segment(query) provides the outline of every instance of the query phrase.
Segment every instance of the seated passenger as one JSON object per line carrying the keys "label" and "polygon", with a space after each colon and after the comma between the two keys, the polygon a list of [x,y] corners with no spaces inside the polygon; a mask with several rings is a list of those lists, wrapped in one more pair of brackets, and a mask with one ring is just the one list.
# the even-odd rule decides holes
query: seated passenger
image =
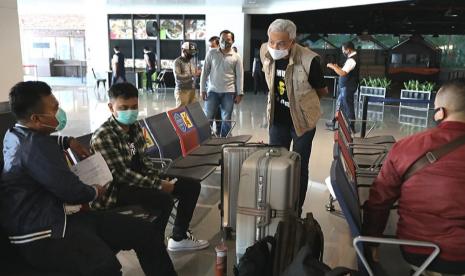
{"label": "seated passenger", "polygon": [[160,171],[156,169],[144,153],[146,145],[142,130],[137,122],[138,112],[138,91],[131,83],[120,83],[112,86],[109,91],[110,101],[108,105],[112,114],[108,120],[99,128],[95,132],[91,140],[91,150],[102,154],[112,173],[113,179],[105,196],[93,206],[100,208],[106,208],[139,204],[147,211],[154,213],[161,210],[160,218],[154,221],[164,234],[173,206],[173,196],[179,199],[176,217],[172,234],[168,242],[168,250],[175,251],[203,249],[209,246],[208,241],[197,240],[193,237],[188,229],[200,192],[200,183],[181,179],[175,183],[160,178]]}
{"label": "seated passenger", "polygon": [[[407,239],[432,242],[440,246],[440,254],[426,270],[451,274],[465,274],[465,155],[465,145],[460,146],[436,161],[423,167],[404,180],[407,171],[412,164],[428,152],[435,150],[448,143],[460,137],[465,135],[465,80],[456,80],[443,85],[437,94],[434,105],[434,120],[439,123],[438,127],[417,134],[398,141],[389,153],[380,173],[371,187],[369,198],[364,207],[364,234],[372,236],[382,236],[392,205],[397,201],[399,218],[397,226],[397,237],[401,239]],[[406,246],[401,248],[405,259],[411,264],[418,267],[433,250],[429,248],[411,247]]]}
{"label": "seated passenger", "polygon": [[10,240],[27,262],[38,269],[50,270],[58,272],[82,275],[121,275],[121,266],[115,255],[119,250],[135,249],[145,275],[177,275],[161,239],[162,234],[149,223],[139,219],[114,213],[81,210],[72,214],[66,213],[66,205],[87,204],[104,195],[107,189],[98,185],[89,186],[83,183],[69,170],[62,148],[49,136],[52,132],[63,129],[66,123],[66,116],[47,84],[42,82],[20,82],[11,89],[9,96],[11,109],[19,122],[6,133],[4,140],[4,165],[0,187],[0,220],[2,228],[7,232]]}

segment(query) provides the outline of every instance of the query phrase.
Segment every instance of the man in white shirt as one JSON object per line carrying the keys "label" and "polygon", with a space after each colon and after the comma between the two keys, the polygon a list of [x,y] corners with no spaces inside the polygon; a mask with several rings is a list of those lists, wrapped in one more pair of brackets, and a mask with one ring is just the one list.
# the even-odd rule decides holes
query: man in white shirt
{"label": "man in white shirt", "polygon": [[125,57],[121,52],[119,46],[115,46],[113,50],[114,50],[114,54],[111,61],[112,65],[112,71],[113,73],[112,80],[111,84],[116,84],[119,79],[121,78],[123,82],[127,82],[125,74],[125,65],[124,63]]}
{"label": "man in white shirt", "polygon": [[[339,75],[339,97],[338,95],[336,110],[342,107],[342,111],[349,120],[350,127],[353,132],[355,132],[354,122],[355,118],[354,101],[354,95],[359,83],[359,69],[360,65],[357,53],[354,49],[354,44],[350,41],[342,44],[342,52],[347,58],[342,68],[336,64],[328,63],[327,67],[335,71],[335,73]],[[334,118],[326,123],[326,126],[334,131],[334,126],[337,118]]]}

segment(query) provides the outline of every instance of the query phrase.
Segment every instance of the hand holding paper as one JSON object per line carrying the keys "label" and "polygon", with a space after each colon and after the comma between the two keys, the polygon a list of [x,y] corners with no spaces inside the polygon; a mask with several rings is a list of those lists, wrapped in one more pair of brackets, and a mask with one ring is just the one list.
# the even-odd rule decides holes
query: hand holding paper
{"label": "hand holding paper", "polygon": [[100,186],[104,186],[113,180],[112,174],[107,165],[101,154],[97,152],[93,155],[81,161],[69,169],[76,174],[82,182],[88,185],[92,185],[96,184]]}

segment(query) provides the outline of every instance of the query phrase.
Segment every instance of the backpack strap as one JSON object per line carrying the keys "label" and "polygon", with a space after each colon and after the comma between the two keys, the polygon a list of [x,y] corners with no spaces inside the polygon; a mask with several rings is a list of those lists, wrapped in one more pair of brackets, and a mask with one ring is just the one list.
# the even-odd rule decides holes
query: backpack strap
{"label": "backpack strap", "polygon": [[447,154],[464,145],[465,145],[465,134],[456,139],[445,144],[434,150],[428,152],[413,163],[407,170],[403,177],[404,182],[411,177],[417,172],[427,166],[436,162],[442,157]]}

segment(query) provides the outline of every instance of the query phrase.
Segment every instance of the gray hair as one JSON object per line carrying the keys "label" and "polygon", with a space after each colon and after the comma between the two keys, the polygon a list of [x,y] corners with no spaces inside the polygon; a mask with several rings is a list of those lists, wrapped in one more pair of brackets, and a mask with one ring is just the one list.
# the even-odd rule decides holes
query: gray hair
{"label": "gray hair", "polygon": [[271,32],[285,32],[289,34],[289,38],[291,39],[295,39],[296,37],[296,26],[292,21],[285,19],[276,19],[269,25],[268,32],[267,31],[268,37]]}

